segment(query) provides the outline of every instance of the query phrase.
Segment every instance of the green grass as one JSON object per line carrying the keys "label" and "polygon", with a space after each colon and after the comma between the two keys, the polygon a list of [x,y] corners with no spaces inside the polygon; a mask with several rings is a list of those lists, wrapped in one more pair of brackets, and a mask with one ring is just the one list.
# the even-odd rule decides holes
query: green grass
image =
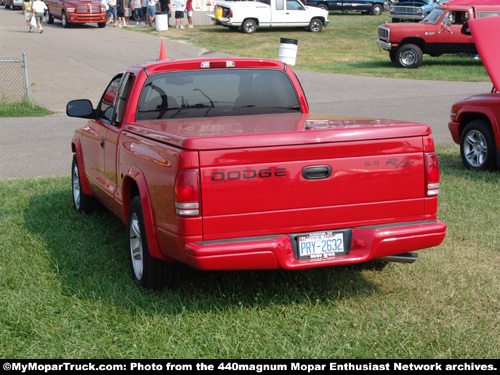
{"label": "green grass", "polygon": [[0,102],[0,117],[36,117],[48,115],[52,114],[53,112],[45,108],[39,106],[32,102],[22,101],[17,102]]}
{"label": "green grass", "polygon": [[500,225],[499,174],[467,172],[461,165],[458,146],[438,148],[441,171],[439,218],[448,224],[447,236],[441,247],[420,251],[420,259],[412,265],[391,264],[382,271],[364,270],[354,267],[325,268],[302,271],[259,271],[209,272],[187,270],[184,282],[179,290],[156,293],[138,290],[129,275],[125,226],[111,214],[104,212],[88,216],[75,213],[71,207],[70,176],[0,180],[0,358],[458,358],[497,358],[500,352],[499,321],[500,300],[498,271],[500,240],[497,232]]}
{"label": "green grass", "polygon": [[258,29],[256,33],[249,35],[220,26],[196,26],[192,29],[179,30],[175,28],[159,32],[147,27],[129,28],[133,30],[149,33],[173,40],[184,41],[209,50],[214,50],[240,57],[252,57],[278,59],[280,38],[284,37],[298,40],[297,58],[295,68],[300,69],[332,73],[401,78],[460,81],[489,81],[489,77],[480,60],[475,60],[468,56],[446,55],[439,57],[424,56],[423,65],[417,69],[406,69],[398,68],[390,61],[388,52],[378,50],[377,41],[378,25],[391,20],[386,11],[382,16],[365,16],[357,14],[341,14],[335,13],[330,15],[330,24],[320,33],[312,33],[299,28],[291,29]]}

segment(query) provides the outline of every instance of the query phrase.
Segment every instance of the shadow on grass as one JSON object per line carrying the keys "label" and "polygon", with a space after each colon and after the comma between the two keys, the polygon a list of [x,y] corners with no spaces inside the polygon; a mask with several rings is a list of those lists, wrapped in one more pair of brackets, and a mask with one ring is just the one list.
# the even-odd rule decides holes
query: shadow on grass
{"label": "shadow on grass", "polygon": [[176,290],[167,289],[157,293],[138,289],[132,281],[128,261],[126,229],[122,222],[107,211],[100,212],[90,215],[80,215],[72,210],[70,189],[47,194],[33,195],[23,217],[30,233],[43,238],[54,266],[54,271],[62,283],[63,293],[92,301],[104,301],[111,304],[153,315],[160,313],[179,314],[185,311],[217,311],[235,308],[258,308],[270,305],[286,305],[300,303],[332,302],[338,300],[376,293],[377,287],[365,279],[361,267],[334,267],[303,270],[237,271],[200,271],[185,266],[183,284]]}

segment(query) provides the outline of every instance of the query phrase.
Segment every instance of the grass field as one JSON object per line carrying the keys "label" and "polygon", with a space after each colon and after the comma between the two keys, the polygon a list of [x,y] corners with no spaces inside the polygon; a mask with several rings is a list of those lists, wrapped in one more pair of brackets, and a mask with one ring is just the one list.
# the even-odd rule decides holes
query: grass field
{"label": "grass field", "polygon": [[412,265],[392,264],[380,271],[349,267],[328,268],[299,271],[207,272],[186,269],[185,281],[179,290],[156,293],[138,290],[129,275],[125,226],[108,212],[86,216],[75,213],[71,207],[70,176],[0,180],[0,358],[363,358],[498,358],[500,351],[499,321],[500,305],[498,265],[500,261],[499,248],[500,205],[498,173],[475,173],[467,171],[461,165],[458,147],[438,148],[441,171],[439,218],[448,224],[447,236],[441,247],[420,251],[420,259]]}
{"label": "grass field", "polygon": [[464,55],[444,55],[440,57],[432,57],[424,55],[423,65],[417,69],[399,69],[390,61],[388,52],[378,50],[377,41],[378,25],[391,20],[386,11],[382,16],[366,16],[353,13],[346,14],[330,13],[330,24],[319,33],[312,33],[299,28],[285,29],[259,29],[254,34],[248,35],[238,31],[232,31],[222,26],[196,26],[192,29],[181,30],[173,28],[159,32],[149,27],[129,28],[132,30],[145,32],[174,40],[187,42],[207,49],[223,52],[236,56],[278,59],[280,41],[282,37],[298,40],[296,68],[322,72],[400,78],[463,81],[489,81],[489,78],[480,60],[476,60]]}

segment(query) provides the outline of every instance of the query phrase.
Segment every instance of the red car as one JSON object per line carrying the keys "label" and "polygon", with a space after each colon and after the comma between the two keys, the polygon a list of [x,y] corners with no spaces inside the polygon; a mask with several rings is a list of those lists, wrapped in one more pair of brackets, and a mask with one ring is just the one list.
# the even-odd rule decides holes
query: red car
{"label": "red car", "polygon": [[470,31],[486,69],[494,85],[490,93],[471,96],[454,104],[451,109],[449,127],[453,139],[460,147],[463,164],[468,168],[474,170],[491,170],[500,168],[500,94],[496,88],[500,87],[500,69],[498,63],[500,59],[500,52],[497,46],[500,33],[500,16],[469,21]]}
{"label": "red car", "polygon": [[72,173],[73,200],[76,211],[91,212],[97,200],[127,224],[132,275],[139,286],[156,289],[179,282],[180,263],[204,270],[297,269],[353,264],[374,260],[412,262],[416,260],[416,250],[439,245],[445,236],[446,225],[437,219],[437,197],[439,190],[439,168],[429,125],[390,120],[311,115],[302,87],[290,66],[282,62],[258,59],[198,59],[182,61],[157,61],[129,67],[112,79],[96,108],[86,99],[68,102],[67,115],[88,119],[86,125],[77,130],[72,141],[73,158]]}
{"label": "red car", "polygon": [[64,28],[69,28],[72,24],[97,23],[98,27],[101,28],[105,27],[107,18],[105,5],[99,0],[44,0],[48,8],[47,22],[52,25],[55,19],[60,20]]}

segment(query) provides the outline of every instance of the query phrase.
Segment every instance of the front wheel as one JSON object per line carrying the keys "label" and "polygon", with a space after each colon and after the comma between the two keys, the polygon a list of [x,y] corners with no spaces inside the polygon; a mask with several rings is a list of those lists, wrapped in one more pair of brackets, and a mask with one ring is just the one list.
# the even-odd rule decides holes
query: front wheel
{"label": "front wheel", "polygon": [[255,32],[257,28],[257,24],[255,20],[251,19],[245,19],[241,27],[242,27],[242,31],[247,34],[251,34]]}
{"label": "front wheel", "polygon": [[478,171],[483,170],[491,170],[495,168],[495,151],[496,143],[489,123],[484,120],[474,120],[466,125],[461,135],[460,144],[461,157],[464,165],[469,169]]}
{"label": "front wheel", "polygon": [[61,21],[64,28],[68,28],[70,27],[70,23],[68,21],[67,17],[66,12],[63,11],[62,14]]}
{"label": "front wheel", "polygon": [[72,175],[72,192],[73,204],[74,208],[77,212],[90,214],[98,208],[98,203],[94,197],[85,194],[82,189],[81,180],[81,176],[76,154],[73,155],[72,168],[71,177]]}
{"label": "front wheel", "polygon": [[150,254],[147,240],[142,206],[141,201],[139,196],[135,196],[130,203],[127,225],[130,263],[133,278],[137,285],[146,289],[161,290],[167,286],[172,287],[177,286],[180,282],[181,272],[181,268],[179,264],[166,262],[153,257]]}
{"label": "front wheel", "polygon": [[417,68],[422,64],[423,54],[421,49],[417,45],[411,44],[405,44],[398,49],[396,53],[396,63],[399,67],[412,69]]}
{"label": "front wheel", "polygon": [[308,29],[312,32],[321,32],[322,30],[323,24],[320,19],[316,18],[313,18],[310,23]]}

